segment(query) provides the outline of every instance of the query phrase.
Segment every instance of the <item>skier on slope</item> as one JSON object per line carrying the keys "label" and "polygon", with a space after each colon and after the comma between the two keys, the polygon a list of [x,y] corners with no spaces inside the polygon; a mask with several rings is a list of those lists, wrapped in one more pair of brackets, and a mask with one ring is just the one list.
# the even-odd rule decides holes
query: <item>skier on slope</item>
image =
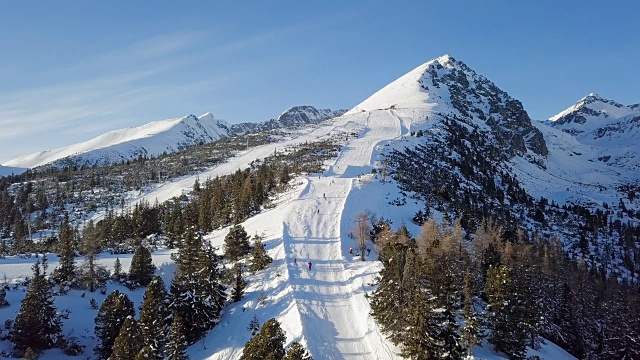
{"label": "skier on slope", "polygon": [[308,267],[310,271],[312,267],[312,262],[308,262]]}
{"label": "skier on slope", "polygon": [[297,265],[297,258],[294,258],[294,265]]}

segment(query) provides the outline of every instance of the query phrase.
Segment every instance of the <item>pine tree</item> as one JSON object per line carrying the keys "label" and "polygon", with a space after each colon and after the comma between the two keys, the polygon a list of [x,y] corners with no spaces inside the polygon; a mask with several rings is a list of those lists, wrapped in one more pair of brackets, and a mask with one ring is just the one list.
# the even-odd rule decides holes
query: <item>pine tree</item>
{"label": "pine tree", "polygon": [[245,345],[241,360],[258,360],[269,359],[278,360],[283,358],[285,354],[284,344],[286,340],[285,334],[278,321],[273,318],[264,323],[258,334],[248,341]]}
{"label": "pine tree", "polygon": [[251,331],[251,335],[254,336],[258,333],[261,327],[258,319],[256,315],[254,313],[254,315],[247,328],[247,329]]}
{"label": "pine tree", "polygon": [[468,358],[472,356],[472,348],[481,344],[483,336],[482,322],[478,315],[474,309],[474,300],[475,296],[474,291],[474,286],[471,271],[469,268],[465,274],[464,285],[464,299],[462,316],[466,324],[460,329],[461,337],[460,341],[462,346],[466,349]]}
{"label": "pine tree", "polygon": [[224,251],[227,262],[234,262],[245,255],[249,253],[250,247],[249,241],[249,237],[246,232],[242,225],[236,224],[230,229],[229,233],[225,236],[224,243]]}
{"label": "pine tree", "polygon": [[61,293],[65,293],[74,284],[76,277],[76,271],[74,261],[75,253],[73,241],[73,231],[69,223],[68,215],[65,215],[65,218],[60,227],[59,242],[60,249],[59,254],[59,265],[55,270],[53,274],[53,279],[58,285]]}
{"label": "pine tree", "polygon": [[525,324],[523,324],[523,305],[518,296],[512,269],[506,266],[501,266],[496,268],[491,267],[487,273],[486,293],[488,298],[487,315],[488,326],[490,331],[488,340],[494,345],[495,350],[503,352],[513,359],[524,359],[527,342],[527,330]]}
{"label": "pine tree", "polygon": [[313,360],[313,359],[307,350],[298,342],[293,342],[287,351],[283,359],[284,360]]}
{"label": "pine tree", "polygon": [[166,354],[168,359],[173,360],[187,360],[188,356],[184,353],[186,349],[189,344],[188,340],[185,334],[185,328],[184,323],[182,319],[178,313],[173,313],[173,320],[171,326],[170,340],[167,346]]}
{"label": "pine tree", "polygon": [[158,357],[154,350],[151,346],[147,345],[142,348],[138,353],[135,358],[135,360],[150,360],[163,359]]}
{"label": "pine tree", "polygon": [[251,259],[250,271],[255,272],[263,269],[267,267],[273,260],[267,253],[262,242],[262,237],[256,234],[253,238],[252,261]]}
{"label": "pine tree", "polygon": [[374,291],[371,300],[372,315],[380,325],[383,330],[395,344],[399,344],[403,340],[406,327],[406,318],[401,315],[407,310],[409,303],[409,295],[404,290],[402,286],[408,249],[407,246],[399,243],[388,243],[379,255],[384,268],[380,271],[380,279],[378,288]]}
{"label": "pine tree", "polygon": [[180,249],[177,262],[178,267],[171,285],[171,309],[179,314],[184,322],[189,324],[189,328],[185,328],[185,334],[189,344],[193,343],[204,336],[206,332],[214,327],[219,321],[222,308],[225,299],[224,290],[219,281],[218,259],[210,245],[204,246],[202,236],[195,237],[190,230],[185,238],[184,246]]}
{"label": "pine tree", "polygon": [[107,359],[111,354],[114,342],[119,333],[122,326],[126,318],[135,316],[133,303],[126,294],[121,293],[115,289],[103,302],[94,321],[96,325],[95,328],[95,333],[99,344],[94,349],[99,359]]}
{"label": "pine tree", "polygon": [[161,277],[156,276],[150,282],[145,292],[140,310],[140,317],[139,324],[144,346],[150,346],[157,358],[161,358],[162,351],[169,333],[170,318],[169,303],[169,296],[166,290],[165,285]]}
{"label": "pine tree", "polygon": [[9,302],[6,299],[6,291],[4,287],[0,287],[0,308],[2,308],[10,306]]}
{"label": "pine tree", "polygon": [[146,285],[150,282],[154,275],[156,269],[152,261],[152,257],[150,251],[144,246],[140,244],[136,250],[132,259],[131,266],[129,272],[129,279],[135,283],[142,285]]}
{"label": "pine tree", "polygon": [[123,271],[121,263],[119,259],[120,258],[116,258],[114,265],[113,278],[119,281],[120,280],[122,279],[123,275]]}
{"label": "pine tree", "polygon": [[40,271],[40,265],[38,262],[33,265],[33,277],[9,335],[10,340],[13,342],[16,349],[23,350],[29,348],[37,352],[53,347],[61,334],[61,324],[56,314],[56,309],[54,305],[53,296],[51,285]]}
{"label": "pine tree", "polygon": [[240,301],[244,292],[245,286],[246,288],[246,283],[242,276],[242,264],[236,263],[234,266],[235,279],[231,297],[231,302],[236,302]]}
{"label": "pine tree", "polygon": [[83,240],[81,250],[84,254],[85,258],[84,262],[81,268],[81,282],[88,288],[90,292],[94,292],[98,288],[104,286],[106,269],[96,264],[96,259],[100,249],[98,237],[98,232],[94,225],[93,220],[90,220],[87,226],[83,231]]}
{"label": "pine tree", "polygon": [[114,343],[112,352],[108,360],[128,360],[139,353],[143,346],[140,330],[137,321],[128,316],[125,320]]}
{"label": "pine tree", "polygon": [[29,348],[27,348],[23,355],[24,360],[34,360],[38,359],[38,355],[33,349]]}

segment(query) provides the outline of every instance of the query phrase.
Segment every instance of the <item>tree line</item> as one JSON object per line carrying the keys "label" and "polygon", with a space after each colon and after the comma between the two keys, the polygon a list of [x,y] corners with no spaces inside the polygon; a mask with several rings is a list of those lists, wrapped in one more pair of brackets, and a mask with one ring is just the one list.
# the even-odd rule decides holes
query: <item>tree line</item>
{"label": "tree line", "polygon": [[393,232],[388,222],[379,223],[372,230],[383,266],[377,288],[371,296],[372,314],[390,339],[401,346],[403,356],[413,359],[462,358],[485,339],[511,359],[524,359],[527,347],[537,348],[545,337],[580,359],[634,359],[640,356],[640,288],[623,280],[608,278],[586,266],[584,260],[569,258],[558,240],[527,239],[521,231],[515,241],[505,238],[503,228],[492,221],[483,221],[469,242],[466,238],[459,219],[453,224],[441,224],[431,218],[422,225],[420,234],[414,238],[405,229]]}

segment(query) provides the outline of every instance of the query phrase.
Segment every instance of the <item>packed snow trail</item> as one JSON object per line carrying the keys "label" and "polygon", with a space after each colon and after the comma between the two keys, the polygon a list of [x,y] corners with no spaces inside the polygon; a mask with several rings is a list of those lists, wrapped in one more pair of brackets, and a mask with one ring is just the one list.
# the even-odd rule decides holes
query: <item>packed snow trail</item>
{"label": "packed snow trail", "polygon": [[[309,176],[308,190],[302,193],[298,202],[294,203],[289,216],[283,223],[283,238],[289,262],[290,281],[301,318],[304,336],[308,347],[314,357],[326,359],[390,359],[398,357],[391,351],[387,340],[381,335],[372,321],[363,321],[370,317],[368,303],[361,283],[356,278],[363,272],[361,268],[370,266],[370,262],[361,262],[348,254],[348,248],[354,246],[353,241],[345,236],[341,222],[345,203],[356,177],[362,173],[369,173],[372,165],[372,154],[378,142],[401,137],[401,125],[399,120],[388,111],[367,113],[365,127],[359,137],[348,142],[326,176]],[[312,268],[308,268],[307,262],[312,262]],[[297,259],[297,265],[293,265],[293,259]]]}

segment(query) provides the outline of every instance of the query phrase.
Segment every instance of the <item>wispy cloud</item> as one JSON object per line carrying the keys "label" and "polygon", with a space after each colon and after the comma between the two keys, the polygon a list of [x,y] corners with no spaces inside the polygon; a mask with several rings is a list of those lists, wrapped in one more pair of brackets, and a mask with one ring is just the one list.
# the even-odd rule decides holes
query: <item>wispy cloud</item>
{"label": "wispy cloud", "polygon": [[[20,155],[86,140],[103,132],[126,126],[139,125],[140,119],[149,119],[144,116],[132,120],[132,114],[159,103],[168,103],[177,98],[204,93],[215,87],[220,87],[233,78],[256,70],[247,68],[247,61],[219,70],[211,70],[206,63],[226,57],[229,58],[279,39],[296,30],[300,26],[289,26],[263,33],[246,35],[238,38],[229,37],[227,33],[214,30],[207,32],[182,32],[157,36],[125,45],[51,70],[60,81],[52,85],[15,91],[3,90],[0,84],[0,163]],[[248,60],[254,63],[262,61],[259,56]],[[197,68],[204,73],[200,76],[191,68]]]}

